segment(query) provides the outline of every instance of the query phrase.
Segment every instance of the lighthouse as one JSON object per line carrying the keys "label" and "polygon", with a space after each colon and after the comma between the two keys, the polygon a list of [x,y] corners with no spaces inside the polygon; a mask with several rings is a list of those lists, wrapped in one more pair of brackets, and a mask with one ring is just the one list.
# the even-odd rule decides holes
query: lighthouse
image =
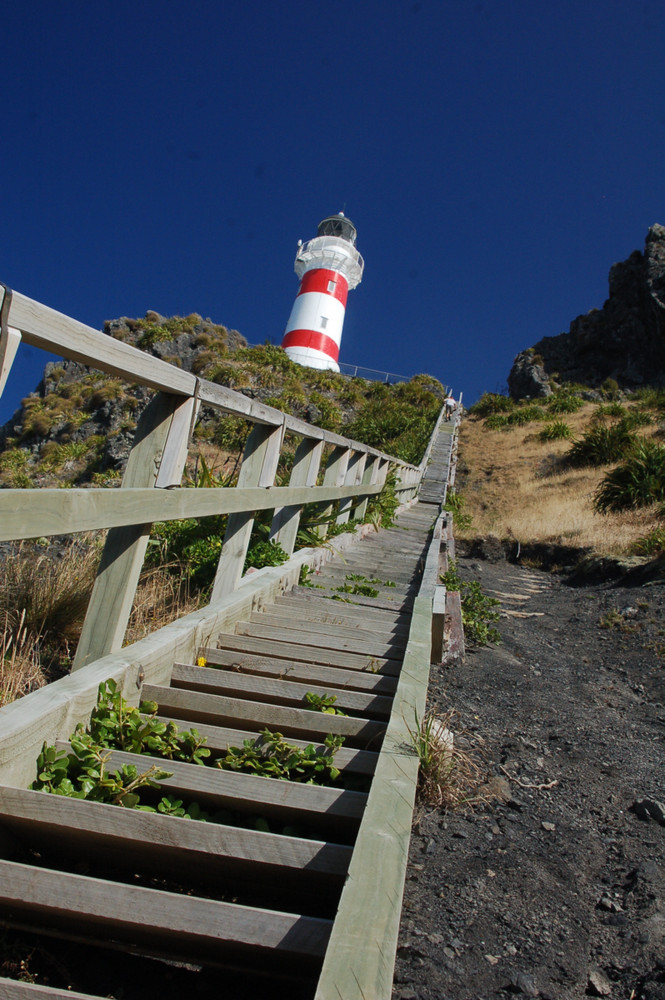
{"label": "lighthouse", "polygon": [[357,233],[354,225],[341,212],[324,219],[319,225],[316,237],[298,246],[294,268],[300,280],[300,286],[286,328],[282,346],[291,360],[306,367],[339,371],[338,359],[348,291],[356,287],[361,281],[364,265],[363,259],[355,247]]}

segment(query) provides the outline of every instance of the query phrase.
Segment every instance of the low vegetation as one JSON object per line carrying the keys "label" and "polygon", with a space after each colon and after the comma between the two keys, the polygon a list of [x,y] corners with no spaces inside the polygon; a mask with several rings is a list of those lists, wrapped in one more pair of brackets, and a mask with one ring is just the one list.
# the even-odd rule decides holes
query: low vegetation
{"label": "low vegetation", "polygon": [[[86,727],[80,723],[70,738],[70,750],[62,750],[45,744],[37,761],[37,775],[31,788],[49,793],[196,820],[254,827],[261,830],[271,831],[270,823],[263,817],[233,815],[227,809],[212,814],[196,802],[185,803],[171,795],[162,795],[161,783],[173,773],[155,763],[142,770],[134,764],[112,765],[111,750],[119,750],[162,759],[167,763],[175,761],[302,783],[326,785],[337,781],[341,773],[334,765],[334,755],[343,743],[342,736],[326,736],[323,749],[311,745],[304,748],[291,744],[280,734],[266,730],[258,738],[245,740],[241,747],[231,746],[215,757],[205,745],[206,740],[196,729],[182,730],[172,722],[166,723],[157,718],[157,704],[145,701],[138,709],[127,704],[114,681],[110,680],[100,685],[97,704]],[[277,832],[287,832],[279,825]]]}
{"label": "low vegetation", "polygon": [[479,801],[480,788],[487,779],[488,769],[483,745],[478,736],[460,730],[458,713],[451,709],[441,716],[433,709],[421,719],[415,718],[415,725],[408,728],[411,748],[418,758],[419,764],[417,797],[420,804],[427,807],[449,810],[470,806]]}
{"label": "low vegetation", "polygon": [[[527,424],[520,421],[506,422],[511,414],[522,411],[533,414],[532,406],[490,393],[480,399],[461,426],[458,487],[466,503],[465,511],[473,517],[470,524],[458,528],[457,537],[468,538],[492,534],[520,545],[529,543],[574,547],[604,556],[656,552],[665,516],[665,462],[663,458],[665,427],[665,390],[647,389],[627,396],[608,383],[596,399],[585,399],[590,393],[581,386],[564,387],[542,402],[546,418]],[[500,417],[504,422],[495,427],[490,417]],[[550,414],[565,414],[565,418],[552,420]]]}

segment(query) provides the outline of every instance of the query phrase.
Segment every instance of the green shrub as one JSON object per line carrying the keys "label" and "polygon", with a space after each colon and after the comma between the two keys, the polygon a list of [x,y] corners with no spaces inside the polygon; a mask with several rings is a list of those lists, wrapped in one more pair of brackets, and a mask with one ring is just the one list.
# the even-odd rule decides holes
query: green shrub
{"label": "green shrub", "polygon": [[565,457],[568,464],[577,467],[605,465],[621,460],[635,446],[637,439],[635,435],[621,424],[610,426],[596,426],[587,431],[580,440],[575,442]]}
{"label": "green shrub", "polygon": [[551,395],[546,402],[546,406],[550,413],[558,414],[565,413],[573,413],[579,411],[585,403],[579,396],[567,391],[559,391]]}
{"label": "green shrub", "polygon": [[665,500],[665,445],[645,440],[636,447],[624,462],[606,475],[599,485],[594,495],[594,506],[597,511],[604,513],[648,506],[656,502]]}
{"label": "green shrub", "polygon": [[267,566],[277,566],[281,565],[287,561],[289,557],[282,547],[278,542],[271,540],[263,540],[257,542],[252,546],[248,550],[245,562],[244,569],[251,567],[258,569]]}
{"label": "green shrub", "polygon": [[449,489],[446,494],[446,499],[443,505],[443,509],[451,511],[453,515],[453,525],[460,530],[465,530],[471,527],[473,519],[472,515],[464,512],[464,508],[466,501],[464,497],[453,489]]}
{"label": "green shrub", "polygon": [[656,556],[665,554],[665,524],[655,528],[647,535],[638,539],[633,546],[633,553],[646,556]]}
{"label": "green shrub", "polygon": [[515,409],[514,412],[510,413],[507,419],[508,424],[513,425],[522,426],[531,422],[543,420],[545,416],[545,410],[541,407],[537,405],[527,405]]}
{"label": "green shrub", "polygon": [[483,418],[496,414],[503,413],[509,413],[514,409],[516,404],[511,397],[498,394],[488,393],[484,393],[477,402],[472,405],[469,409],[469,414]]}
{"label": "green shrub", "polygon": [[620,389],[617,381],[612,378],[606,378],[601,384],[600,388],[606,399],[615,400],[619,398]]}
{"label": "green shrub", "polygon": [[508,415],[500,413],[491,413],[484,419],[484,425],[488,430],[506,429],[509,427],[510,423]]}
{"label": "green shrub", "polygon": [[572,436],[572,430],[569,424],[564,421],[557,421],[546,424],[537,436],[538,440],[542,442],[570,439]]}

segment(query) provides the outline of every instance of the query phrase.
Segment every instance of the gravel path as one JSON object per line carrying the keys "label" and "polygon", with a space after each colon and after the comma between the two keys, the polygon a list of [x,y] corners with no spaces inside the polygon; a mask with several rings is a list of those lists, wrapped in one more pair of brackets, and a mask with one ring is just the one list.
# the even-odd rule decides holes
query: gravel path
{"label": "gravel path", "polygon": [[470,812],[423,812],[412,837],[393,998],[399,1000],[489,1000],[517,996],[573,1000],[591,995],[630,1000],[665,1000],[665,814],[665,735],[665,584],[627,588],[608,584],[570,588],[558,577],[513,565],[460,559],[461,575],[480,580],[484,590],[502,600],[501,646],[468,651],[464,665],[433,670],[429,702],[460,711],[461,725],[483,740],[491,757],[493,801]]}

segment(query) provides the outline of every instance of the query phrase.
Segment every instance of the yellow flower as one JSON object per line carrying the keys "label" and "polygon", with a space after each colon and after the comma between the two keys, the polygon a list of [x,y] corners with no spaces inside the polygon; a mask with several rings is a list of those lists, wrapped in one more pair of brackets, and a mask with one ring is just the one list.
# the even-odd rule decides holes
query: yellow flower
{"label": "yellow flower", "polygon": [[205,657],[201,656],[199,657],[198,657],[196,662],[198,667],[204,667],[207,665],[207,661]]}

